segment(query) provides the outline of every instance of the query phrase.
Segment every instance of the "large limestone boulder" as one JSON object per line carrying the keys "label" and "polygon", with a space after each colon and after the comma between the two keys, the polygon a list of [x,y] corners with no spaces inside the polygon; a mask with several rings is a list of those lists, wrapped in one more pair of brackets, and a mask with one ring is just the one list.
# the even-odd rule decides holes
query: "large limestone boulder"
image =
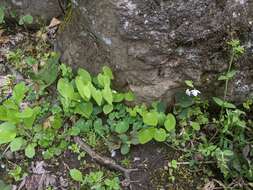
{"label": "large limestone boulder", "polygon": [[218,75],[228,68],[229,52],[227,48],[227,41],[233,38],[239,38],[246,49],[246,53],[234,66],[238,71],[235,79],[231,84],[229,95],[233,100],[239,101],[253,93],[253,59],[252,54],[253,48],[252,44],[253,36],[253,0],[247,0],[74,0],[73,5],[73,13],[70,21],[65,26],[59,37],[57,46],[62,53],[62,60],[74,67],[83,67],[96,74],[104,64],[108,65],[113,69],[116,76],[115,86],[119,88],[125,88],[133,90],[140,101],[148,101],[160,99],[169,100],[176,91],[184,88],[184,80],[193,80],[204,95],[218,95],[222,94],[224,82],[217,82]]}
{"label": "large limestone boulder", "polygon": [[66,0],[1,0],[0,2],[0,6],[5,6],[7,14],[7,17],[11,15],[11,12],[17,15],[18,20],[20,16],[29,14],[33,16],[35,20],[35,23],[40,24],[45,24],[49,22],[53,17],[57,17],[63,14],[64,9]]}

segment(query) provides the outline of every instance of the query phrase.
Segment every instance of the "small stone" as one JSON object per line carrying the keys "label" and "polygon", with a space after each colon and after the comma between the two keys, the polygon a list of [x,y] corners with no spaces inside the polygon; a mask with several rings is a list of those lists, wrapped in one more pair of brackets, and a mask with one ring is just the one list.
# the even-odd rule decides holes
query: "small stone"
{"label": "small stone", "polygon": [[134,157],[134,162],[139,161],[140,161],[140,157]]}
{"label": "small stone", "polygon": [[9,160],[13,160],[14,159],[14,155],[11,151],[7,151],[5,154],[5,158]]}

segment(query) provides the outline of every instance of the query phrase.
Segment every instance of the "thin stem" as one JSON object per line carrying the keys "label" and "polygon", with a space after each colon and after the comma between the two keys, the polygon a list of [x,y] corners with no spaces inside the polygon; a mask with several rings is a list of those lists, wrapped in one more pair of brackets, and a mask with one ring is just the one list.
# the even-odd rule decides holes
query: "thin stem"
{"label": "thin stem", "polygon": [[[225,83],[225,87],[224,92],[223,101],[226,101],[227,94],[228,90],[228,87],[229,79],[226,79]],[[234,55],[235,55],[233,51],[232,50],[232,54],[229,62],[229,66],[227,71],[227,75],[231,70],[231,69],[234,59]],[[224,105],[222,105],[222,108],[220,114],[220,120],[222,116],[224,111]]]}
{"label": "thin stem", "polygon": [[[224,93],[224,97],[223,98],[225,102],[227,94],[228,88],[228,83],[230,79],[226,79],[225,88]],[[234,57],[234,53],[232,53],[231,58],[229,63],[229,67],[227,73],[227,75],[230,71],[233,63]]]}

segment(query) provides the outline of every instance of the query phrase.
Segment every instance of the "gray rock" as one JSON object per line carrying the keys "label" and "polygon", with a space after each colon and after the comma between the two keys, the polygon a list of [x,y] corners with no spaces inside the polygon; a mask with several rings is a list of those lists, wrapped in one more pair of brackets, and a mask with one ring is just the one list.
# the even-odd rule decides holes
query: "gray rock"
{"label": "gray rock", "polygon": [[253,47],[252,43],[253,37],[253,0],[109,0],[73,0],[73,12],[72,19],[66,25],[63,31],[59,36],[57,45],[62,54],[62,60],[74,67],[83,67],[96,74],[104,64],[109,65],[116,75],[115,87],[119,88],[130,89],[136,93],[139,101],[149,101],[160,99],[169,100],[176,91],[184,89],[184,80],[193,80],[203,95],[221,95],[225,84],[217,81],[218,76],[227,69],[229,58],[229,51],[227,47],[227,41],[233,38],[239,38],[246,49],[246,53],[234,66],[238,71],[229,91],[230,98],[234,100],[239,101],[253,93],[253,59],[252,55]]}
{"label": "gray rock", "polygon": [[1,0],[0,5],[4,5],[6,7],[7,11],[7,16],[10,16],[10,12],[11,12],[15,13],[18,19],[19,19],[20,16],[30,14],[33,16],[37,24],[43,24],[47,23],[54,17],[60,16],[63,13],[61,7],[59,3],[64,1],[62,0],[14,0]]}

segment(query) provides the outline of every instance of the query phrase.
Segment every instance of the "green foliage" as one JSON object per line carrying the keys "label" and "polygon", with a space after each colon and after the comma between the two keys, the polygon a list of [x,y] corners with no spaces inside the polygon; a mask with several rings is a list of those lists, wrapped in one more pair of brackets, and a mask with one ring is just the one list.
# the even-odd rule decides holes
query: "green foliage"
{"label": "green foliage", "polygon": [[0,24],[3,24],[4,23],[5,11],[5,7],[4,6],[0,6]]}
{"label": "green foliage", "polygon": [[30,145],[29,143],[25,149],[25,155],[29,158],[33,158],[35,155],[35,150],[36,144],[32,143]]}
{"label": "green foliage", "polygon": [[19,20],[19,25],[28,25],[33,23],[33,18],[30,14],[26,14],[28,15],[21,16]]}
{"label": "green foliage", "polygon": [[0,181],[0,189],[3,190],[11,190],[12,189],[10,185],[5,184],[1,179]]}
{"label": "green foliage", "polygon": [[[226,83],[223,98],[213,97],[212,101],[204,100],[199,96],[188,95],[184,92],[178,92],[175,96],[175,105],[172,113],[167,113],[165,104],[161,102],[155,102],[149,107],[143,104],[132,107],[127,106],[124,102],[133,101],[135,95],[131,92],[118,92],[112,89],[113,74],[109,67],[103,67],[101,73],[94,77],[87,71],[79,68],[75,76],[71,68],[63,64],[59,65],[59,55],[51,52],[45,60],[46,64],[40,67],[37,73],[29,73],[34,83],[39,84],[41,92],[36,100],[42,99],[42,102],[29,101],[28,95],[34,90],[22,82],[16,85],[13,89],[12,96],[1,103],[0,108],[0,144],[8,144],[12,152],[23,151],[27,158],[33,159],[40,152],[44,159],[50,159],[61,154],[67,148],[77,155],[79,160],[85,155],[76,144],[71,143],[73,136],[79,136],[85,139],[89,145],[96,148],[102,143],[106,145],[110,151],[118,150],[124,155],[128,154],[133,145],[145,144],[153,140],[160,142],[165,142],[176,149],[183,151],[182,159],[186,159],[193,166],[199,162],[212,161],[224,176],[224,180],[228,181],[237,178],[252,182],[253,178],[252,152],[250,149],[252,142],[251,138],[253,122],[244,118],[252,109],[252,99],[247,100],[243,105],[244,109],[237,106],[227,100],[227,83],[236,75],[236,71],[231,69],[233,63],[244,51],[237,41],[231,41],[230,46],[232,55],[228,71],[217,79]],[[103,172],[94,172],[84,175],[77,169],[70,169],[70,176],[74,181],[79,182],[81,186],[91,189],[120,189],[118,177],[106,178]],[[39,65],[38,57],[24,56],[21,50],[9,54],[8,61],[15,65],[25,60],[26,66]],[[44,100],[42,95],[47,92],[46,87],[52,85],[56,80],[58,93],[54,101]],[[173,173],[180,165],[179,161],[172,160],[169,164],[170,179],[175,179]],[[209,111],[213,102],[216,109],[221,109],[219,117]],[[191,91],[196,89],[193,82],[189,80],[184,82]],[[26,106],[22,108],[24,102]],[[200,159],[195,158],[199,155]]]}
{"label": "green foliage", "polygon": [[13,152],[21,150],[22,146],[26,144],[25,140],[21,137],[16,137],[18,138],[13,139],[10,144],[10,150]]}
{"label": "green foliage", "polygon": [[[231,54],[227,72],[219,77],[218,80],[225,82],[224,94],[223,98],[213,97],[210,103],[215,102],[215,109],[221,109],[220,114],[209,114],[210,110],[208,101],[203,99],[199,96],[190,96],[189,91],[176,94],[176,103],[174,109],[174,114],[176,115],[178,123],[177,129],[174,133],[168,140],[172,146],[185,151],[183,158],[191,160],[187,163],[194,165],[200,161],[193,158],[200,153],[201,161],[209,161],[214,162],[219,169],[224,178],[225,183],[226,182],[241,178],[245,183],[253,181],[252,168],[252,153],[248,148],[249,144],[252,144],[251,138],[249,134],[251,129],[247,128],[253,124],[245,118],[246,114],[243,110],[227,100],[228,82],[236,75],[236,71],[232,69],[234,61],[240,57],[244,53],[244,49],[238,40],[233,40],[227,44],[229,44],[231,48]],[[243,105],[244,108],[249,111],[251,107],[251,101],[247,100]],[[186,81],[186,85],[192,89],[196,89],[191,81]],[[171,162],[169,165],[174,170],[178,164],[177,164]],[[171,171],[172,179],[175,179]],[[168,126],[165,120],[165,127]]]}
{"label": "green foliage", "polygon": [[0,144],[3,144],[8,143],[14,140],[17,134],[16,126],[14,124],[7,122],[5,122],[0,125]]}
{"label": "green foliage", "polygon": [[71,169],[70,171],[70,175],[72,179],[78,182],[83,182],[83,176],[81,172],[77,169]]}
{"label": "green foliage", "polygon": [[73,180],[81,183],[83,187],[92,189],[115,190],[119,190],[121,189],[119,184],[120,184],[119,178],[118,177],[110,178],[105,178],[103,171],[91,172],[88,174],[83,176],[83,174],[77,169],[71,169],[70,171],[70,175]]}
{"label": "green foliage", "polygon": [[[13,167],[13,169],[9,171],[9,175],[13,178],[15,178],[13,179],[17,182],[20,181],[27,176],[27,174],[22,172],[22,168],[20,166],[16,165],[14,169]],[[1,188],[1,184],[0,186]]]}

